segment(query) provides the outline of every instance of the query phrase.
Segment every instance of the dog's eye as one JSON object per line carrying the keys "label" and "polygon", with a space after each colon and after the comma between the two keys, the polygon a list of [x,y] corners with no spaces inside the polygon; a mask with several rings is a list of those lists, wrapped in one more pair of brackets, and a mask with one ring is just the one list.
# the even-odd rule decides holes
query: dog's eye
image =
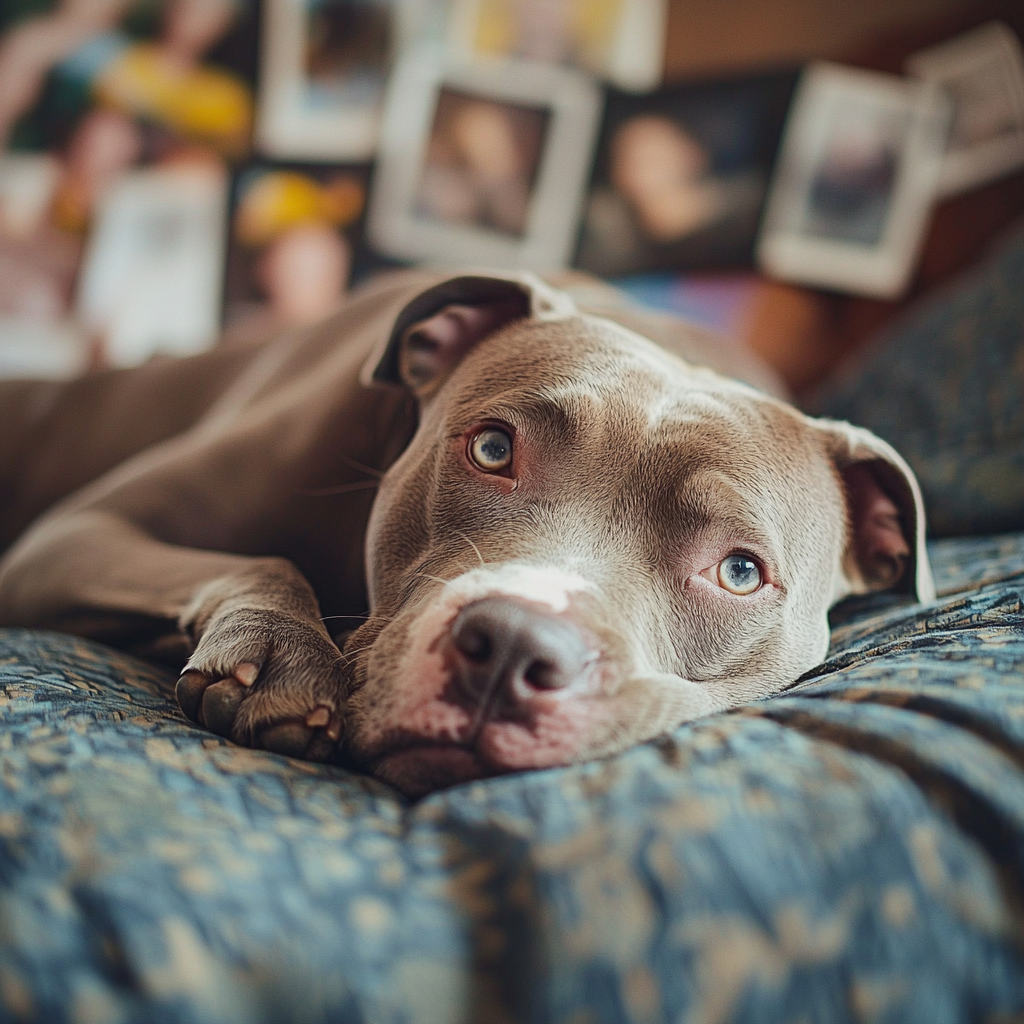
{"label": "dog's eye", "polygon": [[722,588],[731,593],[742,596],[750,594],[759,589],[762,584],[762,575],[761,570],[757,562],[747,555],[737,553],[730,555],[721,561],[717,567],[717,581]]}
{"label": "dog's eye", "polygon": [[470,459],[482,470],[491,473],[497,472],[508,467],[512,460],[512,439],[505,431],[495,428],[488,428],[475,436],[470,443],[469,450]]}

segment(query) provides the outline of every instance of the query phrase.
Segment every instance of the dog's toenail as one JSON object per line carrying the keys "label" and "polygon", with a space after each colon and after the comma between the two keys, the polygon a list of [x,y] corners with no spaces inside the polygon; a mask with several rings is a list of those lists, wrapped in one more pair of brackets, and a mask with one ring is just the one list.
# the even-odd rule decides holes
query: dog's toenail
{"label": "dog's toenail", "polygon": [[314,728],[325,726],[330,722],[331,714],[330,709],[325,706],[319,706],[307,716],[305,720],[307,726]]}
{"label": "dog's toenail", "polygon": [[340,738],[342,725],[340,715],[334,714],[325,731],[325,735],[332,741],[336,742]]}
{"label": "dog's toenail", "polygon": [[239,709],[246,695],[246,689],[233,679],[225,679],[210,686],[203,695],[202,710],[207,728],[220,735],[230,738],[233,725]]}
{"label": "dog's toenail", "polygon": [[234,677],[245,686],[252,686],[255,682],[259,672],[259,666],[252,663],[243,663],[236,667],[233,673]]}
{"label": "dog's toenail", "polygon": [[176,683],[175,692],[177,701],[183,713],[193,721],[199,722],[202,698],[207,685],[206,677],[197,672],[189,671],[182,674]]}

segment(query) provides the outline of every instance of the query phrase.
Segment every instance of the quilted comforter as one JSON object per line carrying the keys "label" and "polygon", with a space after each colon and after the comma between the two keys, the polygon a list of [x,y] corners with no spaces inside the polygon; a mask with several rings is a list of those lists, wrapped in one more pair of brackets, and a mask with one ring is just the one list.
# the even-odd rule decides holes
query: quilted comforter
{"label": "quilted comforter", "polygon": [[68,636],[0,630],[0,1020],[99,1022],[584,1022],[866,1021],[935,1024],[1018,1019],[1024,1011],[1024,903],[1024,535],[935,543],[931,549],[942,598],[926,607],[875,599],[839,609],[829,660],[782,695],[699,721],[608,761],[469,784],[411,804],[380,783],[342,771],[239,748],[189,724],[175,708],[170,677],[129,657]]}

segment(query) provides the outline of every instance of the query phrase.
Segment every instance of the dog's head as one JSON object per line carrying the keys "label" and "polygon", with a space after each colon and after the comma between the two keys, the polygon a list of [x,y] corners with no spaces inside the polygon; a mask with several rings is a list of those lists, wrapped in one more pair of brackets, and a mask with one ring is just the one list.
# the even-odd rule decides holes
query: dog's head
{"label": "dog's head", "polygon": [[693,718],[775,692],[821,660],[829,644],[828,608],[845,594],[895,587],[931,597],[918,486],[903,460],[881,439],[846,424],[817,420],[738,382],[686,363],[608,320],[578,314],[568,297],[525,275],[514,278],[458,278],[420,295],[400,316],[389,343],[366,371],[374,380],[410,389],[420,404],[419,426],[410,444],[382,481],[367,535],[367,562],[373,616],[347,643],[355,688],[349,706],[349,750],[354,760],[411,795],[479,776],[566,764],[613,753]]}

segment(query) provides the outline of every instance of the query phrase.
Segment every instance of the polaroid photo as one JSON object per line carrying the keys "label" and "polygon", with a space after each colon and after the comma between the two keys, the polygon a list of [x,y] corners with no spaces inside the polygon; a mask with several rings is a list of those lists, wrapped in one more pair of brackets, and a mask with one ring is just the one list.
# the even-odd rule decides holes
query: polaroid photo
{"label": "polaroid photo", "polygon": [[360,252],[360,230],[367,192],[368,165],[337,166],[259,161],[240,169],[232,185],[224,285],[224,323],[228,328],[246,322],[252,327],[256,316],[273,328],[302,325],[320,320],[339,303],[347,288]]}
{"label": "polaroid photo", "polygon": [[622,89],[639,92],[656,88],[662,77],[667,9],[666,0],[454,0],[449,17],[448,43],[456,55],[490,58],[499,57],[524,59],[572,66],[608,80]]}
{"label": "polaroid photo", "polygon": [[266,156],[279,159],[354,162],[369,160],[375,151],[379,129],[380,111],[391,63],[405,42],[427,31],[436,0],[264,0],[256,133],[256,147]]}
{"label": "polaroid photo", "polygon": [[390,256],[437,265],[475,264],[497,268],[559,269],[567,265],[571,255],[600,117],[601,92],[587,76],[558,66],[514,61],[447,64],[437,49],[412,52],[396,71],[389,94],[367,224],[369,242]]}
{"label": "polaroid photo", "polygon": [[950,196],[984,185],[1024,166],[1024,52],[1019,39],[1008,26],[1000,22],[991,22],[972,31],[910,57],[904,67],[909,75],[941,85],[951,94],[954,106],[953,120],[938,186],[939,195]]}
{"label": "polaroid photo", "polygon": [[931,209],[951,115],[950,100],[936,84],[824,63],[810,65],[801,76],[787,121],[757,247],[757,263],[764,272],[781,279],[880,298],[895,298],[904,291],[911,277]]}
{"label": "polaroid photo", "polygon": [[605,278],[670,269],[675,271],[752,267],[756,236],[773,163],[798,73],[792,71],[674,86],[643,97],[614,92],[609,95],[586,205],[575,265]]}
{"label": "polaroid photo", "polygon": [[211,161],[128,171],[112,186],[100,202],[86,248],[76,300],[76,318],[102,340],[104,360],[114,366],[138,365],[154,354],[189,355],[210,347],[219,332],[228,178],[220,165]]}

